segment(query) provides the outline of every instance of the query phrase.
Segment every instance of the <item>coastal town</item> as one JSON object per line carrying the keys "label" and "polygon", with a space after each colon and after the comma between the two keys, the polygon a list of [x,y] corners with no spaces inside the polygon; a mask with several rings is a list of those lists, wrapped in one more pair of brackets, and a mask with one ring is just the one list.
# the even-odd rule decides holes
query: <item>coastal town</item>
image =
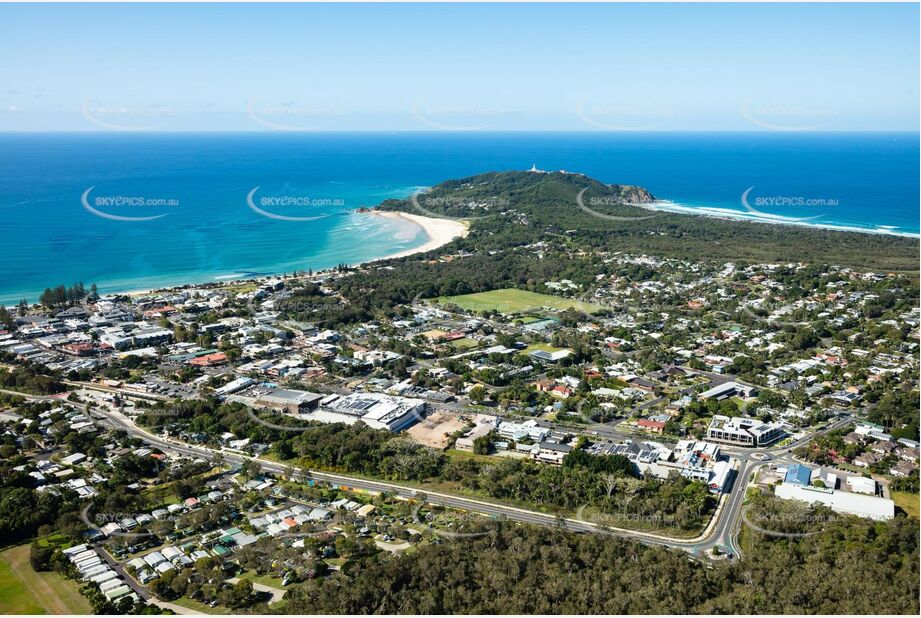
{"label": "coastal town", "polygon": [[4,54],[0,54],[0,524],[0,617],[52,615],[383,616],[921,616],[921,98],[921,2],[501,2],[490,0],[399,2],[23,2],[0,2]]}
{"label": "coastal town", "polygon": [[[344,288],[353,277],[387,271],[387,263],[128,294],[102,294],[82,286],[47,290],[40,304],[5,309],[0,339],[4,487],[20,486],[0,515],[5,536],[41,523],[31,549],[31,568],[62,572],[79,587],[95,611],[192,613],[280,606],[290,585],[330,575],[374,551],[394,553],[486,534],[499,521],[621,536],[677,549],[702,562],[734,561],[743,554],[742,532],[774,533],[748,512],[754,491],[833,515],[884,521],[918,514],[918,424],[901,416],[892,392],[917,396],[919,307],[900,299],[910,282],[897,274],[833,267],[818,270],[801,263],[767,264],[710,263],[640,254],[594,252],[590,277],[544,281],[530,290],[507,288],[478,293],[415,298],[369,320],[338,319],[329,309],[349,307]],[[538,259],[550,248],[537,243],[518,249]],[[527,490],[509,488],[510,474],[529,477]],[[444,263],[467,259],[463,251],[438,255]],[[591,489],[562,489],[577,479]]]}

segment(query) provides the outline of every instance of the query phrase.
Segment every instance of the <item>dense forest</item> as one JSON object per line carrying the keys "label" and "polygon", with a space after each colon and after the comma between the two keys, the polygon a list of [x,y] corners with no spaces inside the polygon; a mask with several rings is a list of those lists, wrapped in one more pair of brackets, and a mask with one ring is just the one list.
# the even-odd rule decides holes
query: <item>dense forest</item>
{"label": "dense forest", "polygon": [[[731,613],[917,614],[919,589],[917,521],[899,517],[883,524],[853,517],[823,518],[816,512],[806,514],[815,533],[792,540],[744,530],[745,553],[741,562],[718,562],[710,568],[678,551],[644,545],[627,539],[567,533],[563,530],[499,523],[493,534],[483,537],[420,547],[415,552],[394,556],[383,552],[329,578],[309,581],[288,591],[284,612],[332,614],[395,613],[449,614],[453,613],[546,614]],[[779,500],[765,497],[754,504],[763,509],[760,521],[780,516],[786,507]]]}

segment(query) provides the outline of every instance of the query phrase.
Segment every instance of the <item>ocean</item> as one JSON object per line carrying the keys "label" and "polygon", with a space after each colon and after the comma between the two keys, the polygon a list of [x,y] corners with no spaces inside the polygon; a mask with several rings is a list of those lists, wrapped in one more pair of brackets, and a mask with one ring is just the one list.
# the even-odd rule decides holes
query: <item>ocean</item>
{"label": "ocean", "polygon": [[417,226],[355,213],[355,209],[447,180],[489,171],[537,168],[581,172],[605,182],[644,186],[663,202],[659,207],[671,210],[914,236],[919,234],[919,142],[917,133],[588,133],[504,134],[443,132],[386,134],[278,133],[197,134],[123,133],[0,135],[0,302],[11,304],[24,297],[33,302],[46,286],[96,283],[102,292],[214,281],[358,263],[420,246],[428,239]]}

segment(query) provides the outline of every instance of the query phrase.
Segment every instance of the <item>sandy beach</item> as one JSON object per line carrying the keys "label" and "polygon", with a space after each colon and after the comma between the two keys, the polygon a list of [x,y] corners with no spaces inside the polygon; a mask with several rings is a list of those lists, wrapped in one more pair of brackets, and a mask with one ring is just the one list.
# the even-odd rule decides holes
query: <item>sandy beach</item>
{"label": "sandy beach", "polygon": [[457,237],[465,237],[468,232],[468,224],[459,221],[429,217],[401,212],[393,212],[373,211],[369,214],[373,216],[391,219],[408,221],[422,228],[428,236],[428,240],[423,245],[373,260],[376,261],[397,258],[419,253],[427,252],[440,247],[450,242]]}
{"label": "sandy beach", "polygon": [[[429,251],[440,247],[459,237],[465,237],[468,233],[469,224],[455,220],[443,219],[399,212],[372,211],[367,213],[372,216],[404,221],[415,227],[421,227],[428,237],[427,241],[420,246],[364,262],[369,263],[412,255]],[[128,290],[117,292],[132,297],[138,297],[181,287],[194,287],[198,285],[231,285],[255,280],[271,278],[275,275],[268,275],[264,277],[232,279],[221,281],[210,280],[199,283],[186,283],[163,287]]]}

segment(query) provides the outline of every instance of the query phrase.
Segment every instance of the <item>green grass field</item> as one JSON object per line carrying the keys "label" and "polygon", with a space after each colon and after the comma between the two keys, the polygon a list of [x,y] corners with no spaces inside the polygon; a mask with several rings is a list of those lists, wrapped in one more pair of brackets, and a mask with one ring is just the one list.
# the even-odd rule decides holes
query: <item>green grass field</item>
{"label": "green grass field", "polygon": [[549,344],[536,343],[528,346],[520,353],[525,354],[525,355],[535,351],[540,350],[548,352],[555,352],[564,349],[553,346]]}
{"label": "green grass field", "polygon": [[891,496],[897,507],[901,508],[908,516],[916,518],[921,518],[921,503],[919,503],[919,496],[916,494],[912,494],[905,492],[892,492]]}
{"label": "green grass field", "polygon": [[92,614],[92,609],[87,600],[80,593],[77,584],[57,573],[51,572],[38,573],[32,570],[29,560],[30,547],[26,544],[11,548],[0,553],[0,614]]}
{"label": "green grass field", "polygon": [[267,574],[263,575],[258,575],[253,572],[247,572],[240,575],[240,579],[246,579],[256,583],[279,589],[285,589],[282,585],[282,579]]}
{"label": "green grass field", "polygon": [[478,347],[480,344],[479,342],[469,338],[465,337],[464,338],[455,340],[450,342],[450,345],[456,349],[462,351],[467,350]]}
{"label": "green grass field", "polygon": [[217,615],[231,614],[231,609],[219,605],[212,608],[212,607],[186,597],[180,597],[180,598],[170,602],[176,605],[192,610],[206,614]]}
{"label": "green grass field", "polygon": [[440,297],[436,300],[440,304],[454,304],[464,309],[472,311],[495,310],[505,313],[516,313],[543,308],[547,308],[560,310],[572,308],[588,313],[592,313],[602,310],[601,306],[572,299],[542,294],[511,288],[507,288],[485,292],[456,296]]}

